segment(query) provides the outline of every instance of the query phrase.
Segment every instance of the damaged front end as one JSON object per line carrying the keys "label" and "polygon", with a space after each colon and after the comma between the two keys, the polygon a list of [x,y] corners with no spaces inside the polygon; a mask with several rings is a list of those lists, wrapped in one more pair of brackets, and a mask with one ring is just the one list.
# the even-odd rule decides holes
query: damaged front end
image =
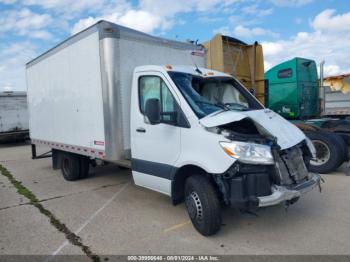
{"label": "damaged front end", "polygon": [[[295,203],[301,195],[315,188],[320,186],[321,177],[317,174],[308,172],[308,166],[312,155],[312,151],[305,139],[291,147],[282,149],[275,137],[267,133],[263,134],[260,128],[251,119],[245,118],[236,122],[219,126],[216,130],[230,140],[233,145],[241,143],[251,145],[269,146],[272,162],[267,153],[259,149],[249,153],[252,157],[255,153],[257,160],[261,156],[262,162],[250,163],[243,158],[236,156],[237,161],[223,174],[216,174],[212,176],[217,184],[224,202],[229,206],[251,211],[259,207],[275,205],[283,202],[287,205]],[[236,154],[235,150],[232,154]]]}

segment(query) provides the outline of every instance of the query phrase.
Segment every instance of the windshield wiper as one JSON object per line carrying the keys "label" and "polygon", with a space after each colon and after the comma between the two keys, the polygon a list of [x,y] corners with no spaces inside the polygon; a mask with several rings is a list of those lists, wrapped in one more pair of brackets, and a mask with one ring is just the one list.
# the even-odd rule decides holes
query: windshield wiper
{"label": "windshield wiper", "polygon": [[230,110],[230,107],[229,106],[225,104],[220,101],[217,100],[217,103],[215,105],[220,107],[221,108],[226,111]]}
{"label": "windshield wiper", "polygon": [[197,103],[204,104],[212,106],[220,107],[221,109],[221,107],[215,104],[209,102],[198,100],[193,100]]}
{"label": "windshield wiper", "polygon": [[226,106],[231,110],[244,111],[248,111],[251,110],[247,107],[243,105],[236,103],[225,103],[225,107]]}
{"label": "windshield wiper", "polygon": [[230,109],[230,107],[221,101],[216,97],[214,97],[214,98],[216,102],[215,106],[216,105],[219,106],[221,108],[225,111],[231,110]]}
{"label": "windshield wiper", "polygon": [[223,110],[223,111],[227,111],[230,110],[229,106],[228,106],[224,104],[219,102],[214,104],[215,103],[212,103],[204,101],[198,100],[196,100],[194,101],[199,103],[208,105],[217,107]]}

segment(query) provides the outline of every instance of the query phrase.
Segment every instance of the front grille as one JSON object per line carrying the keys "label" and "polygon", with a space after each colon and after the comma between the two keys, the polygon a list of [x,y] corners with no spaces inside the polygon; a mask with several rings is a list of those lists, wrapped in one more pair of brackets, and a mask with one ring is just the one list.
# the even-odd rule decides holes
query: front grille
{"label": "front grille", "polygon": [[276,165],[275,163],[276,174],[278,177],[281,185],[289,185],[298,184],[304,181],[308,178],[308,171],[305,164],[303,156],[303,152],[299,146],[295,146],[293,147],[279,152],[275,152],[274,154]]}

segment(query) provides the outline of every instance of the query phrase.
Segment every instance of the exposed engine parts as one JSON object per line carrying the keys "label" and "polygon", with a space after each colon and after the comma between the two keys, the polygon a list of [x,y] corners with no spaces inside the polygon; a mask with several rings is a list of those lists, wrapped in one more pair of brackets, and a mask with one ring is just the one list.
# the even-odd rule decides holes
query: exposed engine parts
{"label": "exposed engine parts", "polygon": [[[257,208],[259,203],[258,197],[268,196],[272,194],[271,189],[272,185],[284,186],[287,188],[292,189],[298,185],[309,180],[309,173],[307,169],[307,164],[312,155],[303,141],[302,143],[286,150],[279,150],[275,146],[272,150],[275,161],[275,165],[253,165],[243,164],[238,161],[228,170],[223,174],[213,176],[219,188],[224,202],[228,205],[237,207],[243,210],[253,210]],[[290,205],[296,202],[298,198],[286,201],[287,205]]]}

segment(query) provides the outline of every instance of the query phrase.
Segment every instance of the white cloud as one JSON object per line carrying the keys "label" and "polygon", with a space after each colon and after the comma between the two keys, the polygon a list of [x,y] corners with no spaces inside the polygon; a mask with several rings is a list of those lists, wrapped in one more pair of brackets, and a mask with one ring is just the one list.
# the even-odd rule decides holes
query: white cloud
{"label": "white cloud", "polygon": [[30,36],[33,38],[44,40],[49,40],[53,38],[52,34],[49,32],[45,30],[36,30],[38,31],[34,31],[30,32]]}
{"label": "white cloud", "polygon": [[271,56],[272,57],[283,52],[283,47],[284,49],[283,43],[280,41],[276,42],[263,42],[263,49],[265,57],[267,57]]}
{"label": "white cloud", "polygon": [[146,32],[152,32],[155,28],[160,27],[166,27],[166,21],[162,20],[162,18],[146,11],[140,10],[129,10],[129,11],[119,18],[119,20],[120,24],[133,28]]}
{"label": "white cloud", "polygon": [[233,30],[233,34],[238,37],[250,39],[254,38],[258,36],[274,37],[278,37],[279,35],[276,33],[269,30],[264,29],[260,27],[257,27],[249,28],[242,25],[237,25]]}
{"label": "white cloud", "polygon": [[10,44],[4,44],[0,43],[0,62],[1,60],[0,68],[0,89],[4,89],[4,87],[10,87],[14,90],[24,90],[26,86],[25,83],[25,65],[28,61],[36,56],[35,48],[31,42],[26,41],[24,42],[18,42]]}
{"label": "white cloud", "polygon": [[155,16],[148,12],[140,10],[130,10],[123,14],[115,13],[100,17],[87,17],[89,18],[79,20],[73,27],[71,33],[73,34],[78,32],[93,24],[102,19],[122,25],[138,30],[145,32],[150,33],[156,28],[166,28],[166,23],[159,16]]}
{"label": "white cloud", "polygon": [[169,0],[140,0],[139,5],[135,7],[123,1],[113,8],[103,8],[99,15],[87,17],[79,20],[72,28],[71,33],[75,33],[78,32],[102,19],[106,20],[148,33],[152,33],[156,29],[164,30],[168,29],[181,20],[175,19],[175,16],[180,13],[195,12],[203,13],[208,12],[212,13],[218,10],[221,10],[239,1],[240,0],[179,0],[175,1]]}
{"label": "white cloud", "polygon": [[337,75],[342,73],[342,72],[341,68],[337,65],[332,64],[330,65],[325,65],[324,68],[324,74],[327,76],[332,76]]}
{"label": "white cloud", "polygon": [[230,26],[224,26],[213,30],[213,34],[217,34],[219,33],[223,35],[230,35],[231,31],[229,27]]}
{"label": "white cloud", "polygon": [[40,14],[32,12],[29,8],[23,8],[22,9],[2,12],[0,18],[0,34],[8,32],[19,35],[32,37],[37,38],[47,38],[50,36],[48,32],[46,32],[43,28],[47,27],[52,21],[52,17],[48,14]]}
{"label": "white cloud", "polygon": [[157,13],[161,16],[166,17],[171,17],[178,13],[185,12],[195,11],[196,12],[204,12],[211,11],[209,12],[217,11],[236,3],[240,0],[179,0],[175,1],[171,0],[140,0],[140,8],[155,14]]}
{"label": "white cloud", "polygon": [[278,6],[302,6],[310,3],[314,1],[312,0],[270,0],[270,2]]}
{"label": "white cloud", "polygon": [[[350,27],[339,30],[330,30],[334,25],[335,20],[341,28],[343,24],[348,24],[348,18],[350,12],[339,15],[335,15],[333,11],[331,13],[323,11],[312,20],[311,24],[315,30],[311,32],[300,32],[294,36],[287,40],[269,41],[262,42],[263,46],[265,61],[265,69],[267,69],[286,60],[296,57],[303,57],[315,60],[318,64],[323,58],[326,62],[325,67],[325,75],[332,75],[342,73],[346,73],[350,71],[350,54],[347,39],[350,39]],[[329,22],[329,28],[322,22],[324,18]],[[342,39],[345,41],[340,41]]]}
{"label": "white cloud", "polygon": [[92,25],[98,21],[99,19],[100,18],[89,17],[87,18],[81,19],[76,23],[74,25],[72,29],[71,30],[71,34],[74,34],[81,31],[86,28]]}
{"label": "white cloud", "polygon": [[245,14],[257,16],[261,17],[271,15],[273,13],[273,9],[272,8],[264,9],[259,7],[258,4],[256,4],[252,5],[246,6],[242,8],[242,12]]}
{"label": "white cloud", "polygon": [[315,30],[328,31],[334,31],[332,32],[341,31],[349,31],[350,27],[350,12],[348,13],[341,14],[337,15],[335,15],[336,10],[332,9],[326,9],[315,17],[311,24],[312,26]]}
{"label": "white cloud", "polygon": [[[56,13],[63,13],[70,16],[75,16],[79,13],[90,10],[97,11],[103,7],[107,7],[105,6],[110,2],[106,0],[69,0],[22,0],[22,4],[26,6],[38,6]],[[122,2],[121,0],[117,2]]]}
{"label": "white cloud", "polygon": [[242,0],[237,3],[254,3],[243,6],[238,4],[233,15],[229,16],[227,23],[223,26],[213,30],[214,33],[221,33],[225,35],[231,35],[248,40],[255,40],[254,38],[258,37],[263,38],[278,38],[279,34],[263,27],[259,26],[262,22],[264,17],[271,15],[275,10],[272,8],[265,8],[261,5],[261,1],[256,0],[243,2]]}

